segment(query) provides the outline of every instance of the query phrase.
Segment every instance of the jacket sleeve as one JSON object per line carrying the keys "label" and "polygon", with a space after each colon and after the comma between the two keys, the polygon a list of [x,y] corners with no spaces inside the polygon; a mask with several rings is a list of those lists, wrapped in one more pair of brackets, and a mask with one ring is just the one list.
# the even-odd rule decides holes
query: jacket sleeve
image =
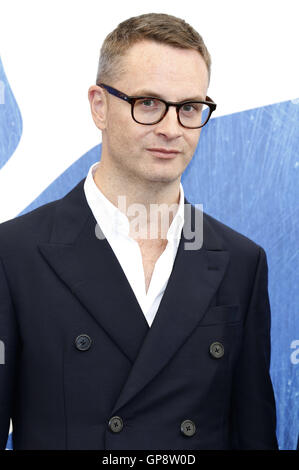
{"label": "jacket sleeve", "polygon": [[260,247],[257,267],[250,300],[245,320],[240,352],[234,376],[231,408],[232,412],[232,449],[278,449],[276,434],[276,411],[274,394],[269,371],[270,365],[270,354],[271,346],[270,335],[271,317],[268,290],[268,266],[265,251]]}
{"label": "jacket sleeve", "polygon": [[4,270],[3,262],[0,257],[0,449],[5,449],[7,441],[12,411],[13,398],[15,378],[15,373],[17,358],[17,352],[18,336],[14,310]]}

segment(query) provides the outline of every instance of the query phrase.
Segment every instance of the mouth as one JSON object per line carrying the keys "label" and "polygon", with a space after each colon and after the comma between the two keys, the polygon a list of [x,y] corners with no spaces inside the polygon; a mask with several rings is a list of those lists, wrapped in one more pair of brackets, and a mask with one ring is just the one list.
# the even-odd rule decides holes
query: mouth
{"label": "mouth", "polygon": [[151,149],[146,149],[155,156],[159,158],[166,159],[171,159],[176,157],[180,152],[177,150],[173,149],[155,148],[149,148]]}

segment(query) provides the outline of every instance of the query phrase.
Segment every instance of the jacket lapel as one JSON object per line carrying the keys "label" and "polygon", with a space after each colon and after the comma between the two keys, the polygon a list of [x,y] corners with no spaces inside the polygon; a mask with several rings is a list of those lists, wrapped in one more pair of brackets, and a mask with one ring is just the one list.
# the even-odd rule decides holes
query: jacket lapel
{"label": "jacket lapel", "polygon": [[87,203],[84,192],[84,179],[73,190],[60,200],[57,206],[52,234],[49,243],[39,243],[38,247],[45,260],[76,297],[126,356],[133,363],[140,347],[149,329],[148,324],[137,301],[133,291],[107,239],[100,240],[95,233],[96,221]]}
{"label": "jacket lapel", "polygon": [[[198,250],[186,249],[186,243],[191,241],[185,237],[185,226],[189,223],[194,231],[195,207],[191,205],[191,214],[185,210],[185,223],[172,272],[151,329],[148,325],[131,287],[111,247],[106,239],[101,240],[95,236],[96,221],[85,198],[82,180],[73,190],[57,203],[56,213],[50,241],[38,244],[41,253],[49,265],[127,357],[132,362],[132,367],[112,412],[114,414],[146,386],[171,359],[178,349],[197,326],[209,306],[223,277],[229,261],[229,253],[223,249],[221,241],[212,228],[205,214],[203,214],[203,246]],[[185,205],[189,203],[185,197]]]}

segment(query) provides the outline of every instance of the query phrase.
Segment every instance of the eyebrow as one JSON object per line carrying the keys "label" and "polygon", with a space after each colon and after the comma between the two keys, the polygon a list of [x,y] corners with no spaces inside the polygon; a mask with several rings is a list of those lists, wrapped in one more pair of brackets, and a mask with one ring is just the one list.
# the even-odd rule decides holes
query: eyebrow
{"label": "eyebrow", "polygon": [[[133,95],[131,96],[150,96],[159,98],[164,99],[166,99],[160,94],[147,89],[140,89]],[[203,96],[198,95],[198,96],[187,98],[184,99],[177,102],[194,101],[205,101],[205,98],[201,97]]]}

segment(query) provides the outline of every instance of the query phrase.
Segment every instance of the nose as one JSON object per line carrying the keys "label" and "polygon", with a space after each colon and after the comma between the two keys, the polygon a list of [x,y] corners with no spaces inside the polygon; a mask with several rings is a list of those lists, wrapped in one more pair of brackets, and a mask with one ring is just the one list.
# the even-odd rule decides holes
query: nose
{"label": "nose", "polygon": [[176,109],[174,106],[169,106],[168,111],[164,117],[160,122],[155,125],[155,132],[158,134],[162,134],[168,137],[169,138],[175,138],[181,136],[183,133],[183,128],[178,121],[178,119]]}

